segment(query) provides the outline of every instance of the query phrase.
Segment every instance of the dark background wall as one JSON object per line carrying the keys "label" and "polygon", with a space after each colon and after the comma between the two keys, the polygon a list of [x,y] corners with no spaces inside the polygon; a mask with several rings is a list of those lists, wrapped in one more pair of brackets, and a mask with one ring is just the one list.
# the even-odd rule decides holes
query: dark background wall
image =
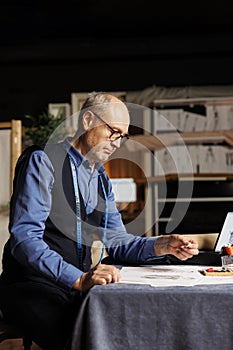
{"label": "dark background wall", "polygon": [[233,83],[233,13],[231,9],[231,2],[197,0],[189,2],[170,1],[128,0],[109,1],[99,0],[67,0],[63,2],[56,1],[0,0],[0,121],[23,117],[27,114],[36,114],[47,108],[48,103],[71,102],[71,93],[96,90],[123,91],[141,90],[150,86],[224,85]]}

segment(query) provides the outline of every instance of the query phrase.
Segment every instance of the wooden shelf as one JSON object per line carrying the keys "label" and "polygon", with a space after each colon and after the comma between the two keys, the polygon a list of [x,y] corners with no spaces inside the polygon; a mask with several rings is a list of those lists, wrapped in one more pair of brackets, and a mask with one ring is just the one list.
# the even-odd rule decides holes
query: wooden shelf
{"label": "wooden shelf", "polygon": [[183,139],[186,144],[194,144],[192,143],[199,144],[207,144],[205,143],[219,144],[224,143],[230,146],[233,146],[233,130],[225,130],[221,131],[217,131],[195,132],[190,132],[182,133],[181,135]]}
{"label": "wooden shelf", "polygon": [[[233,146],[233,130],[224,130],[222,131],[208,131],[198,132],[170,133],[166,133],[155,135],[134,135],[130,137],[131,140],[136,141],[139,145],[135,147],[135,151],[140,150],[140,144],[150,150],[155,151],[159,150],[165,147],[176,145],[184,143],[187,145],[196,144],[222,144],[230,146]],[[145,148],[141,147],[141,151]]]}

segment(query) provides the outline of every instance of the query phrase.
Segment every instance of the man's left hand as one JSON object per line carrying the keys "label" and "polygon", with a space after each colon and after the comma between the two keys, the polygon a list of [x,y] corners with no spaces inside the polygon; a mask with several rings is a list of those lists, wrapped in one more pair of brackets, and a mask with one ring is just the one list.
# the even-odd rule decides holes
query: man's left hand
{"label": "man's left hand", "polygon": [[194,255],[198,255],[199,251],[198,248],[198,244],[195,240],[191,239],[190,238],[183,235],[172,234],[172,235],[163,236],[159,236],[156,241],[155,244],[155,250],[156,256],[162,256],[167,254],[171,254],[178,258],[179,259],[184,261],[190,258]]}

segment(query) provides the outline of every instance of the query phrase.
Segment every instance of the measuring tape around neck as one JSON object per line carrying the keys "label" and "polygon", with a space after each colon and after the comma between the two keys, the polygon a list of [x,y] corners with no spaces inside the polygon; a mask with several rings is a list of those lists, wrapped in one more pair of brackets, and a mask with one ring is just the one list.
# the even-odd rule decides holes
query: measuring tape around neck
{"label": "measuring tape around neck", "polygon": [[[79,267],[82,271],[82,238],[81,211],[80,198],[78,186],[77,172],[76,171],[75,163],[72,157],[69,155],[70,162],[72,174],[74,190],[75,197],[76,215],[76,225],[77,237],[78,259]],[[105,213],[104,228],[104,232],[102,242],[102,246],[101,253],[98,264],[97,265],[102,261],[104,253],[104,244],[106,241],[107,230],[108,220],[108,199],[106,191],[102,177],[101,173],[99,176],[102,189],[105,201]]]}

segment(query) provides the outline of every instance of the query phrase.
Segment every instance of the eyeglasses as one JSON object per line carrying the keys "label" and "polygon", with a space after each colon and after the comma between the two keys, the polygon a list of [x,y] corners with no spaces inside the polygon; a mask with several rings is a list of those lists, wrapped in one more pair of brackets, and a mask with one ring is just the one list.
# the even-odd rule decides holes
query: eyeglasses
{"label": "eyeglasses", "polygon": [[123,135],[118,131],[120,130],[115,130],[107,123],[96,113],[92,111],[91,111],[95,116],[98,119],[102,122],[108,127],[111,132],[110,137],[109,135],[109,140],[111,141],[115,141],[120,139],[120,143],[121,145],[126,142],[129,138],[129,135],[127,134]]}

